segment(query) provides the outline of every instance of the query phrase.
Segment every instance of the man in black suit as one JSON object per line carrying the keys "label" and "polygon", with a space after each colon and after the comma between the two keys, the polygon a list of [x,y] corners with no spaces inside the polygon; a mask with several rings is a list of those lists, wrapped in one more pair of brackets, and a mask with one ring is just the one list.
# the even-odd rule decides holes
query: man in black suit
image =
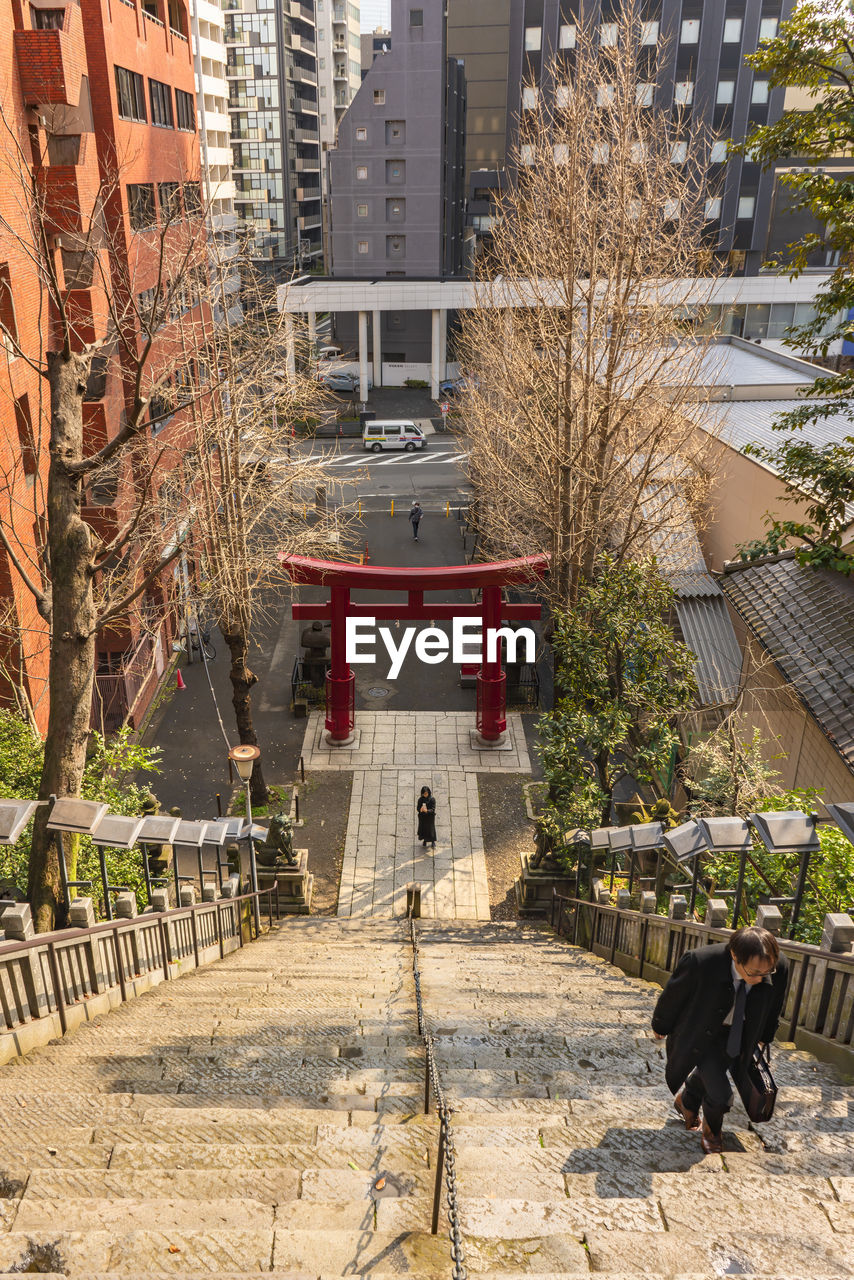
{"label": "man in black suit", "polygon": [[737,1079],[758,1044],[769,1044],[776,1032],[786,992],[787,966],[774,935],[757,925],[738,929],[725,944],[703,946],[684,954],[659,998],[651,1020],[656,1039],[667,1039],[666,1081],[675,1098],[673,1103],[689,1130],[700,1127],[700,1109],[702,1113],[701,1143],[706,1154],[721,1152],[722,1120],[734,1101],[727,1073]]}

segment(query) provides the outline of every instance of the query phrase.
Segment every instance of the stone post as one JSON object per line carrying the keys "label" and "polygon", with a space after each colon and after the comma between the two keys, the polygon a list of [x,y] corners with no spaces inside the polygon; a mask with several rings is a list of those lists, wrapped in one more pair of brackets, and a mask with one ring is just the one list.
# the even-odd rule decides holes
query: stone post
{"label": "stone post", "polygon": [[709,899],[706,904],[705,919],[706,925],[713,927],[725,927],[727,920],[727,905],[725,900],[721,899]]}
{"label": "stone post", "polygon": [[854,941],[854,921],[848,913],[829,913],[824,916],[821,944],[821,950],[837,954],[845,954],[852,952]]}
{"label": "stone post", "polygon": [[644,914],[655,914],[657,902],[655,893],[651,891],[645,891],[640,894],[640,912]]}
{"label": "stone post", "polygon": [[682,920],[686,919],[687,907],[687,900],[683,894],[672,894],[670,899],[668,915],[670,920]]}
{"label": "stone post", "polygon": [[762,927],[776,936],[779,936],[783,923],[781,914],[778,907],[766,904],[760,904],[757,909],[756,919],[755,923],[758,927]]}

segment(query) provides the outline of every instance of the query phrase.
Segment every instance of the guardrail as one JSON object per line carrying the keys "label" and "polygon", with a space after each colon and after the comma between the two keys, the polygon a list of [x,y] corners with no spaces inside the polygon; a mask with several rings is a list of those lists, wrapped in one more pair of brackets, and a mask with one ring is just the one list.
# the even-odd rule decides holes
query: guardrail
{"label": "guardrail", "polygon": [[[708,926],[692,920],[678,920],[569,897],[553,893],[551,923],[555,932],[621,968],[625,973],[664,985],[686,951],[711,943],[727,941],[733,931],[729,928]],[[780,950],[789,961],[789,976],[779,1035],[854,1077],[854,954],[829,952],[815,946],[780,939]]]}
{"label": "guardrail", "polygon": [[256,892],[98,924],[88,928],[70,928],[20,941],[0,943],[0,1064],[32,1049],[158,984],[220,958],[260,936],[260,913],[249,909],[255,900],[265,899],[269,929],[280,916],[278,886]]}

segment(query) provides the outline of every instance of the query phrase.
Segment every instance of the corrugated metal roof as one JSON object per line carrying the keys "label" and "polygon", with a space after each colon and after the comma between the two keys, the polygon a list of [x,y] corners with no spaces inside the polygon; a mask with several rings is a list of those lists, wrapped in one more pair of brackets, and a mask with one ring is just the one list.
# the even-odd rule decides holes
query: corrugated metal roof
{"label": "corrugated metal roof", "polygon": [[854,583],[844,576],[799,565],[791,556],[786,555],[754,565],[729,569],[720,580],[725,593],[802,698],[807,707],[848,764],[854,770]]}
{"label": "corrugated metal roof", "polygon": [[714,578],[704,570],[696,571],[680,572],[669,575],[669,582],[681,599],[709,597],[721,595],[721,590]]}
{"label": "corrugated metal roof", "polygon": [[717,344],[711,344],[702,359],[700,370],[700,380],[703,385],[746,385],[757,386],[764,385],[797,384],[810,385],[819,371],[812,375],[777,361],[761,350],[747,350],[725,342]]}
{"label": "corrugated metal roof", "polygon": [[742,658],[723,594],[719,591],[713,595],[679,597],[675,604],[679,626],[685,643],[696,656],[695,673],[700,704],[708,706],[734,701],[738,691]]}
{"label": "corrugated metal roof", "polygon": [[[804,400],[743,400],[727,402],[717,402],[709,406],[698,406],[701,411],[700,422],[709,430],[741,452],[747,444],[754,443],[776,449],[787,438],[787,432],[773,431],[773,423],[782,415],[804,405]],[[797,432],[799,438],[816,445],[837,444],[854,433],[854,422],[850,416],[837,413],[829,417],[810,422]]]}

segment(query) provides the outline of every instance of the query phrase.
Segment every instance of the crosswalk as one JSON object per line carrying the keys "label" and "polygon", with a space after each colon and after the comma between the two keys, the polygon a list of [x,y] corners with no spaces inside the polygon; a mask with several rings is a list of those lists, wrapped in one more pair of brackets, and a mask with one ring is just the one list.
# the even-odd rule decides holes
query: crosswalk
{"label": "crosswalk", "polygon": [[369,466],[373,469],[381,466],[404,465],[408,466],[447,465],[452,462],[461,462],[468,457],[468,452],[448,451],[413,454],[401,453],[396,456],[376,459],[375,455],[365,456],[360,454],[354,457],[349,455],[330,456],[321,453],[309,455],[307,461],[327,467],[352,468]]}

